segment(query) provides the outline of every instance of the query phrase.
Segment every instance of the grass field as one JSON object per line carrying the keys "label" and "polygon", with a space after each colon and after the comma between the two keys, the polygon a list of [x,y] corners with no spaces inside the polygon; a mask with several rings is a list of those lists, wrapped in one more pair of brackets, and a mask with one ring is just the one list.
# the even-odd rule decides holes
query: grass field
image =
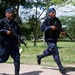
{"label": "grass field", "polygon": [[[42,43],[44,42],[37,42],[37,46],[35,48],[33,42],[29,41],[27,41],[28,45],[27,43],[28,49],[25,49],[27,48],[23,46],[25,45],[21,45],[22,49],[24,50],[21,54],[21,61],[20,59],[22,65],[23,64],[34,65],[38,65],[37,64],[36,60],[37,62],[36,56],[37,54],[41,54],[43,51],[44,50],[45,50],[47,46]],[[75,64],[75,43],[71,42],[59,42],[57,43],[58,47],[61,61],[63,65],[70,64]],[[56,62],[55,64],[54,60],[52,56],[49,56],[42,59],[42,64],[40,65],[51,66],[56,66]],[[11,57],[10,57],[8,61],[6,62],[8,63],[12,63],[13,61]]]}

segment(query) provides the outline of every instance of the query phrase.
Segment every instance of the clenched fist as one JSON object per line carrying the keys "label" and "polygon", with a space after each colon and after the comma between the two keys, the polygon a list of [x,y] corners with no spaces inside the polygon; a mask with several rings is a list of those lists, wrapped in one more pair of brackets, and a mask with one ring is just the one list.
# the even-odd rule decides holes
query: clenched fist
{"label": "clenched fist", "polygon": [[11,31],[7,30],[6,34],[9,35],[11,34]]}
{"label": "clenched fist", "polygon": [[58,28],[55,26],[51,26],[52,30],[56,30]]}

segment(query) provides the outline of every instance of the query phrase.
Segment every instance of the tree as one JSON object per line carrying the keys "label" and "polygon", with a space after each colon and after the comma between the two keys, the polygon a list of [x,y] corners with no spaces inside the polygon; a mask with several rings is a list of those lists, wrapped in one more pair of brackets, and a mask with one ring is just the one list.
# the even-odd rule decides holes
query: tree
{"label": "tree", "polygon": [[[6,9],[10,7],[14,9],[16,16],[17,22],[19,22],[20,24],[21,20],[18,13],[19,11],[19,7],[20,5],[24,5],[25,1],[26,0],[9,0],[11,1],[7,0],[0,0],[0,6],[1,6],[0,10],[4,10],[1,12],[1,14],[4,13],[5,9]],[[2,15],[2,17],[3,17],[3,16]]]}
{"label": "tree", "polygon": [[[29,17],[29,22],[30,24],[28,25],[31,25],[33,36],[34,34],[34,46],[36,46],[37,35],[38,25],[39,22],[38,22],[41,15],[39,17],[38,14],[39,14],[38,10],[37,10],[39,6],[45,6],[45,4],[37,0],[36,2],[31,1],[33,2],[30,1],[32,0],[28,0],[28,5],[27,3],[28,6],[24,8],[30,8],[31,11],[31,8],[35,7],[35,11],[33,12],[35,12],[32,16],[32,17]],[[24,12],[23,11],[23,13],[24,13]],[[35,16],[33,16],[33,15],[34,15]],[[31,20],[32,20],[32,21],[31,22]],[[34,30],[34,28],[35,28],[35,29]]]}
{"label": "tree", "polygon": [[66,16],[64,17],[60,17],[60,19],[62,23],[64,29],[73,39],[75,36],[75,17],[73,16]]}
{"label": "tree", "polygon": [[[40,17],[44,11],[47,11],[50,5],[55,5],[59,4],[57,5],[63,4],[64,1],[64,4],[69,2],[68,1],[69,0],[9,0],[11,1],[7,0],[1,0],[0,4],[1,8],[0,7],[1,12],[0,13],[4,14],[3,13],[4,11],[7,7],[11,7],[15,9],[15,14],[17,15],[16,18],[19,23],[23,23],[20,21],[22,21],[21,16],[20,17],[18,11],[19,13],[19,7],[20,5],[24,6],[25,10],[20,14],[22,15],[24,13],[26,17],[26,13],[27,14],[30,12],[25,12],[27,8],[29,10],[30,8],[30,10],[35,7],[35,11],[34,14],[35,12],[34,16],[35,22],[33,21],[33,23],[34,23],[36,27],[35,26],[35,31],[34,38],[35,38],[34,42],[34,46],[36,46],[37,35],[35,34],[37,34],[38,26],[40,26],[39,22],[38,22],[40,19]],[[33,19],[33,16],[31,15],[27,16],[30,17],[27,19],[29,19],[29,23],[31,23],[30,20],[34,20]],[[24,29],[22,29],[23,33],[22,31],[23,35],[24,35],[24,30],[26,30],[25,26],[23,25],[20,26]],[[43,10],[39,15],[38,8],[39,7],[41,7]],[[70,3],[71,3],[75,4],[75,2],[72,1],[74,0],[70,1]],[[3,15],[0,14],[1,18]],[[31,31],[30,27],[29,30]],[[33,30],[32,32],[34,32]],[[25,18],[24,17],[24,19],[25,19]],[[26,19],[26,21],[27,21],[27,20]],[[33,27],[34,29],[34,26]],[[28,33],[27,32],[27,34],[28,34]]]}
{"label": "tree", "polygon": [[[39,21],[40,17],[44,11],[47,11],[50,5],[55,4],[55,3],[58,3],[58,4],[64,1],[64,0],[61,0],[59,1],[59,0],[56,1],[56,0],[36,0],[35,2],[34,0],[28,0],[28,1],[27,0],[25,4],[26,6],[24,7],[25,9],[29,9],[30,8],[30,11],[32,8],[35,7],[35,14],[34,14],[34,17],[35,18],[34,21],[32,21],[34,24],[33,25],[35,25],[35,31],[32,31],[34,33],[34,46],[36,46],[37,35],[36,34],[37,34],[37,26],[38,26],[38,21]],[[37,9],[38,9],[38,7],[44,8],[41,14],[38,16],[38,10]],[[30,20],[32,20],[32,17],[29,16],[29,23],[32,24],[30,21]],[[26,16],[26,13],[28,14],[28,11],[27,12],[25,11],[22,12],[22,14],[25,13]],[[34,26],[33,26],[33,29],[34,29]],[[34,22],[34,21],[36,21]],[[25,13],[26,12],[26,13]],[[27,21],[27,20],[26,20]]]}

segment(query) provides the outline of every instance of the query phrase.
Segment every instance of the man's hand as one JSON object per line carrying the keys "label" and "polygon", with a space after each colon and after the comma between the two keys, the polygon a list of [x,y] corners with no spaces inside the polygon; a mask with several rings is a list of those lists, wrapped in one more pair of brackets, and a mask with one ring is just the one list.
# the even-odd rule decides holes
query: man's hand
{"label": "man's hand", "polygon": [[58,28],[55,26],[51,26],[52,30],[56,30]]}
{"label": "man's hand", "polygon": [[9,30],[7,30],[6,34],[9,35],[11,35],[11,31]]}

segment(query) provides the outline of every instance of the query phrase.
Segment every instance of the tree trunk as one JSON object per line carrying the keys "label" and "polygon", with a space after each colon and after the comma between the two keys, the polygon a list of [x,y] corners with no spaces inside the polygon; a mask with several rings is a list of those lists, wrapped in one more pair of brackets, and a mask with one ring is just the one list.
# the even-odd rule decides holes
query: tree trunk
{"label": "tree trunk", "polygon": [[36,21],[35,26],[34,37],[34,46],[36,46],[36,42],[37,38],[36,40],[37,36],[37,23],[38,25],[37,20],[37,4],[36,6]]}

